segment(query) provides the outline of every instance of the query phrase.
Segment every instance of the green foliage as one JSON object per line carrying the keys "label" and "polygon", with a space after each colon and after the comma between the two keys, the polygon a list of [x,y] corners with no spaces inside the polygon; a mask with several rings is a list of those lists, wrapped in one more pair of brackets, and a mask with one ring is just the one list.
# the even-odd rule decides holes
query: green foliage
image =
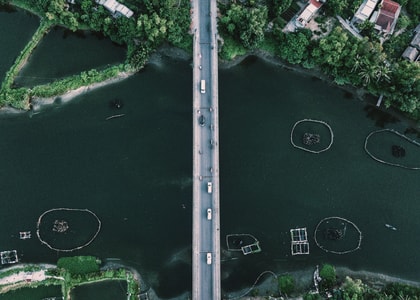
{"label": "green foliage", "polygon": [[147,43],[142,43],[138,45],[129,45],[128,50],[127,57],[127,61],[135,70],[139,70],[142,66],[143,67],[147,60],[151,51],[151,46]]}
{"label": "green foliage", "polygon": [[420,288],[399,283],[390,283],[383,289],[383,293],[396,298],[397,299],[412,299],[409,297],[413,297],[413,299],[417,299],[414,297],[419,297],[420,295]]}
{"label": "green foliage", "polygon": [[418,24],[420,21],[420,1],[416,0],[409,0],[406,6],[407,12],[409,13],[410,17],[412,17],[414,24]]}
{"label": "green foliage", "polygon": [[323,298],[318,294],[317,294],[308,293],[304,295],[303,298],[305,300],[322,300]]}
{"label": "green foliage", "polygon": [[225,38],[224,36],[224,41],[223,46],[219,55],[223,59],[231,60],[232,59],[238,56],[243,55],[247,53],[247,50],[238,42],[231,37],[230,36],[226,36]]}
{"label": "green foliage", "polygon": [[374,40],[378,41],[379,39],[378,33],[377,32],[374,28],[375,24],[369,21],[370,20],[365,20],[363,23],[359,24],[359,27],[361,35],[368,37],[370,40]]}
{"label": "green foliage", "polygon": [[279,280],[279,289],[281,293],[285,295],[289,295],[294,291],[295,287],[295,282],[294,278],[290,275],[282,275],[284,276],[280,276],[278,280]]}
{"label": "green foliage", "polygon": [[299,64],[303,61],[308,59],[309,55],[308,47],[310,43],[310,36],[307,35],[300,31],[300,32],[285,34],[281,32],[277,35],[279,40],[278,52],[280,57],[290,63],[295,64]]}
{"label": "green foliage", "polygon": [[59,259],[57,263],[57,267],[64,269],[71,274],[76,275],[98,272],[99,270],[100,261],[96,258],[92,256],[75,256],[73,257],[63,257]]}
{"label": "green foliage", "polygon": [[138,282],[134,277],[132,273],[130,272],[131,273],[127,273],[127,292],[130,296],[129,300],[134,300],[139,298],[138,296],[140,293],[141,292],[140,287]]}
{"label": "green foliage", "polygon": [[229,35],[235,39],[240,41],[245,48],[253,49],[258,47],[264,39],[264,32],[267,22],[267,16],[268,12],[267,7],[262,5],[258,6],[249,5],[249,6],[233,3],[227,9],[219,21],[223,32]]}
{"label": "green foliage", "polygon": [[345,296],[343,297],[349,297],[349,299],[354,299],[355,297],[358,299],[363,299],[363,296],[366,290],[365,286],[360,279],[353,280],[353,279],[347,276],[346,276],[345,280],[342,286],[344,292],[343,292]]}
{"label": "green foliage", "polygon": [[420,65],[404,61],[401,61],[393,65],[393,70],[389,84],[384,90],[384,94],[387,96],[385,104],[388,106],[393,105],[397,107],[403,112],[414,113],[418,112],[420,109]]}
{"label": "green foliage", "polygon": [[325,288],[332,288],[336,283],[336,274],[335,269],[332,265],[328,264],[324,264],[321,269],[319,274],[322,279],[321,282],[322,287]]}
{"label": "green foliage", "polygon": [[49,97],[61,95],[71,90],[76,89],[80,87],[85,86],[103,81],[117,76],[121,72],[125,70],[125,66],[121,64],[122,65],[112,66],[101,71],[98,71],[94,69],[88,71],[84,71],[77,75],[72,76],[61,79],[48,84],[36,86],[32,88],[31,93],[32,96],[41,97]]}
{"label": "green foliage", "polygon": [[411,21],[409,17],[405,15],[401,15],[398,19],[397,24],[397,29],[404,29],[410,26],[411,25]]}
{"label": "green foliage", "polygon": [[384,51],[390,57],[392,57],[396,59],[400,57],[410,42],[413,36],[413,35],[412,31],[407,31],[398,35],[394,35],[392,36],[383,43]]}
{"label": "green foliage", "polygon": [[30,96],[29,90],[25,88],[13,89],[7,88],[5,88],[1,90],[0,95],[0,106],[4,106],[8,105],[18,109],[24,109],[24,110],[29,108],[29,104]]}
{"label": "green foliage", "polygon": [[16,59],[13,65],[6,74],[5,78],[1,86],[1,90],[7,89],[12,87],[14,79],[17,75],[31,54],[43,37],[50,29],[50,24],[47,22],[41,22],[37,30]]}
{"label": "green foliage", "polygon": [[344,11],[348,6],[349,5],[348,0],[328,0],[327,2],[326,0],[325,8],[328,14],[332,16],[341,15],[342,15]]}
{"label": "green foliage", "polygon": [[267,34],[264,40],[261,44],[259,48],[262,50],[274,55],[276,52],[278,47],[278,43],[274,37],[270,34],[268,36]]}
{"label": "green foliage", "polygon": [[292,0],[274,0],[273,3],[275,15],[279,15],[286,11],[291,5],[292,4]]}

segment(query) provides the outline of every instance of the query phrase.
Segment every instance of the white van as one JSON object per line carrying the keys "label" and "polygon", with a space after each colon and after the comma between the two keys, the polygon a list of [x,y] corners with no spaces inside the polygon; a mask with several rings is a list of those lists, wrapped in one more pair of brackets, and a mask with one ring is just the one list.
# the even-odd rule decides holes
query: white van
{"label": "white van", "polygon": [[201,80],[200,87],[200,91],[201,93],[205,93],[206,92],[205,89],[206,89],[205,86],[206,85],[205,80]]}
{"label": "white van", "polygon": [[211,220],[212,218],[212,210],[213,209],[209,208],[207,210],[207,220]]}
{"label": "white van", "polygon": [[207,253],[207,257],[206,255],[207,260],[207,264],[210,265],[212,264],[212,254],[211,253]]}
{"label": "white van", "polygon": [[207,191],[210,195],[212,192],[212,182],[208,182],[207,185]]}

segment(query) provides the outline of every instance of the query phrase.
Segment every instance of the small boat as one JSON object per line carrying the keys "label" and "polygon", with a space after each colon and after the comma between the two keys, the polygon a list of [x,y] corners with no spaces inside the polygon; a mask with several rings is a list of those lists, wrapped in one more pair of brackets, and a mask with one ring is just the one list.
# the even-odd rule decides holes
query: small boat
{"label": "small boat", "polygon": [[386,227],[390,229],[395,231],[396,229],[397,231],[397,228],[389,224],[385,224]]}

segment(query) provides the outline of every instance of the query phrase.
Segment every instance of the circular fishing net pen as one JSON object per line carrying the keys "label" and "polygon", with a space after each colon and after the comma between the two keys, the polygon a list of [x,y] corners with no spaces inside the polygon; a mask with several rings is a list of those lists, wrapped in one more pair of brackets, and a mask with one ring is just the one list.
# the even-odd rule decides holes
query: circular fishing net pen
{"label": "circular fishing net pen", "polygon": [[291,131],[290,139],[293,146],[304,151],[317,154],[329,150],[333,143],[334,134],[330,126],[326,122],[318,120],[308,119],[303,119],[295,123]]}
{"label": "circular fishing net pen", "polygon": [[81,249],[91,244],[101,230],[101,222],[95,213],[87,209],[55,208],[46,211],[42,214],[40,216],[37,222],[37,235],[42,244],[44,244],[51,249],[56,251],[69,252]]}
{"label": "circular fishing net pen", "polygon": [[318,247],[325,251],[325,252],[337,254],[345,254],[353,252],[360,248],[362,239],[362,234],[358,227],[352,222],[346,219],[339,217],[329,217],[321,220],[315,228],[314,239]]}
{"label": "circular fishing net pen", "polygon": [[381,129],[383,130],[372,131],[366,138],[364,148],[367,154],[374,160],[383,164],[414,170],[420,170],[420,143],[392,129]]}

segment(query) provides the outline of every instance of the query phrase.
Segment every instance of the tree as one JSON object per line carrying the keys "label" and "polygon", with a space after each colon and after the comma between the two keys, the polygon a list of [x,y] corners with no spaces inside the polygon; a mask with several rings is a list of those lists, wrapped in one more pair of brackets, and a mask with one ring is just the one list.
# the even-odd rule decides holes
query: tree
{"label": "tree", "polygon": [[385,86],[383,86],[384,95],[387,96],[385,102],[386,106],[394,105],[402,111],[405,112],[419,114],[420,108],[420,66],[406,61],[401,61],[392,66],[392,72],[390,75],[390,82]]}
{"label": "tree", "polygon": [[290,6],[292,4],[292,0],[274,0],[274,10],[276,15],[279,15],[286,11]]}
{"label": "tree", "polygon": [[144,65],[148,58],[151,51],[151,49],[150,45],[146,42],[147,43],[142,43],[138,45],[129,45],[128,50],[127,57],[127,61],[133,68],[137,70],[144,66]]}
{"label": "tree", "polygon": [[353,40],[348,41],[350,39],[347,33],[340,27],[336,27],[329,35],[325,37],[320,40],[318,45],[312,52],[312,56],[317,64],[324,68],[324,70],[331,74],[335,76],[341,72],[345,69],[345,64],[348,58],[348,52],[351,47]]}
{"label": "tree", "polygon": [[279,289],[281,293],[285,295],[289,295],[294,291],[295,287],[295,282],[294,278],[290,275],[282,275],[284,276],[280,276],[278,280],[279,280]]}
{"label": "tree", "polygon": [[310,43],[309,37],[302,32],[297,32],[295,33],[290,33],[286,34],[280,33],[280,41],[278,49],[279,54],[281,58],[286,60],[290,63],[295,64],[299,64],[303,61],[308,59],[309,54],[308,47]]}
{"label": "tree", "polygon": [[347,276],[346,277],[342,287],[344,290],[344,295],[349,297],[352,299],[357,296],[357,299],[363,299],[363,296],[366,290],[365,286],[360,279],[353,280],[353,279]]}
{"label": "tree", "polygon": [[417,24],[420,20],[420,1],[416,0],[409,0],[407,4],[406,8],[409,14],[413,19],[414,24]]}
{"label": "tree", "polygon": [[332,265],[328,264],[324,264],[321,269],[320,272],[320,277],[322,278],[321,283],[322,287],[325,288],[332,288],[336,283],[336,274],[335,269]]}
{"label": "tree", "polygon": [[266,6],[253,6],[249,7],[233,3],[226,11],[220,21],[221,26],[223,30],[234,38],[241,41],[244,47],[251,49],[258,47],[264,39],[264,32],[267,22],[267,15],[268,11]]}
{"label": "tree", "polygon": [[324,298],[322,297],[318,294],[314,294],[308,293],[309,294],[305,294],[303,298],[305,300],[321,300]]}
{"label": "tree", "polygon": [[328,0],[327,2],[326,0],[325,8],[328,14],[334,16],[338,15],[342,15],[345,8],[346,9],[348,6],[348,0]]}

